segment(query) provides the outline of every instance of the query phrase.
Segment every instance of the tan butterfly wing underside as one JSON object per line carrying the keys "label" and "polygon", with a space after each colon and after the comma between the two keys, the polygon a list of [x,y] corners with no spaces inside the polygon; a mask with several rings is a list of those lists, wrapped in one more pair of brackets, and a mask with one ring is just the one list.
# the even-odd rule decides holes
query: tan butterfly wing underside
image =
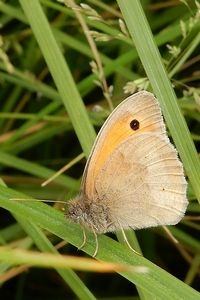
{"label": "tan butterfly wing underside", "polygon": [[[119,104],[106,120],[100,131],[94,144],[86,165],[82,182],[82,189],[84,193],[90,197],[92,197],[94,192],[94,185],[95,179],[109,155],[124,141],[132,136],[140,134],[144,132],[154,133],[160,135],[166,135],[165,127],[161,113],[160,107],[157,100],[150,92],[142,91],[133,95],[132,95]],[[135,131],[130,127],[130,122],[135,119],[139,121],[139,129]]]}
{"label": "tan butterfly wing underside", "polygon": [[[184,177],[182,165],[179,160],[175,148],[171,145],[166,133],[165,127],[158,102],[150,92],[142,91],[129,97],[120,104],[107,119],[99,133],[85,168],[82,184],[81,191],[78,197],[71,203],[69,211],[69,218],[77,222],[87,226],[97,232],[115,231],[116,229],[132,227],[136,229],[159,225],[176,224],[183,216],[187,206],[186,191],[186,182]],[[138,128],[133,128],[129,125],[135,119],[139,124]]]}

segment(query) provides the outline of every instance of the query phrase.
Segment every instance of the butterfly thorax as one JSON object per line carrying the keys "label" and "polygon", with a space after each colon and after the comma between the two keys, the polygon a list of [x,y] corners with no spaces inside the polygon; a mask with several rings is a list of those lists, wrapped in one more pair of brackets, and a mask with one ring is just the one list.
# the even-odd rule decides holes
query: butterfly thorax
{"label": "butterfly thorax", "polygon": [[82,194],[81,194],[68,203],[68,211],[66,215],[67,219],[68,218],[74,222],[79,224],[85,227],[98,233],[103,233],[113,230],[109,227],[112,227],[112,222],[110,218],[109,217],[109,212],[108,207],[102,204],[102,205],[98,203],[96,204],[88,199],[86,199],[84,195]]}

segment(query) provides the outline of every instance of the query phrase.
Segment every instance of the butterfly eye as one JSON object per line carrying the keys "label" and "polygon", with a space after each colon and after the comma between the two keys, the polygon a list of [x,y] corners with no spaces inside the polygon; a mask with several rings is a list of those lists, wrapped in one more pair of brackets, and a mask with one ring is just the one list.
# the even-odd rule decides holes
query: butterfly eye
{"label": "butterfly eye", "polygon": [[130,123],[130,128],[134,130],[135,131],[139,129],[140,125],[139,121],[137,119],[133,119]]}

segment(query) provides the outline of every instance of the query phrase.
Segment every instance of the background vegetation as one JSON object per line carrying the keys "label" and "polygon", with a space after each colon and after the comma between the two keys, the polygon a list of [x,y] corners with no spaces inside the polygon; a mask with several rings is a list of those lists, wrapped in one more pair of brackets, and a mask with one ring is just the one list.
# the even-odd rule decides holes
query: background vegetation
{"label": "background vegetation", "polygon": [[[108,1],[88,0],[82,5],[79,1],[21,0],[0,1],[0,22],[1,26],[0,47],[0,165],[1,169],[0,204],[0,272],[1,288],[0,292],[2,299],[79,299],[185,299],[200,299],[199,287],[200,261],[199,223],[200,175],[199,158],[195,149],[199,150],[200,132],[200,32],[200,6],[198,1]],[[95,130],[98,131],[111,109],[126,97],[124,92],[134,92],[141,89],[147,89],[154,92],[160,101],[169,132],[178,150],[184,165],[188,183],[188,197],[190,201],[186,216],[178,226],[168,228],[179,241],[176,246],[161,228],[127,232],[129,240],[135,249],[141,248],[144,257],[136,255],[117,241],[115,235],[98,237],[99,247],[97,260],[117,263],[121,265],[99,265],[94,262],[78,259],[94,254],[94,236],[87,232],[87,242],[82,251],[77,251],[83,240],[81,227],[71,223],[63,217],[63,203],[60,207],[34,201],[17,201],[10,198],[27,198],[46,199],[67,201],[78,192],[85,163],[83,152],[87,158],[95,138]],[[69,164],[66,172],[44,187],[40,185],[65,164]],[[124,269],[121,264],[147,267],[149,272],[141,273],[137,270]],[[110,274],[91,273],[86,270],[97,270],[101,271],[114,270],[118,271]],[[71,254],[76,257],[75,263],[72,257],[64,257]],[[60,261],[58,250],[65,261]],[[122,241],[120,233],[116,236]]]}

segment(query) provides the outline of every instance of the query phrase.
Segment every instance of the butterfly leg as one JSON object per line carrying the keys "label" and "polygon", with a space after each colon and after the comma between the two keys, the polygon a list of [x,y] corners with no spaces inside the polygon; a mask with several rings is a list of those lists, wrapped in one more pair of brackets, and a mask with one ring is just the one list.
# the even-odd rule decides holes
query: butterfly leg
{"label": "butterfly leg", "polygon": [[136,254],[142,256],[142,254],[138,252],[134,249],[132,248],[127,238],[123,228],[120,226],[122,228],[120,228],[125,242],[130,250],[131,250]]}
{"label": "butterfly leg", "polygon": [[96,245],[94,253],[93,253],[92,257],[96,257],[96,256],[98,252],[98,247],[99,249],[98,244],[98,240],[97,233],[93,230],[95,241],[95,245]]}
{"label": "butterfly leg", "polygon": [[[93,257],[95,257],[97,255],[98,251],[98,238],[96,232],[92,229],[94,235],[95,241],[95,250],[92,256]],[[86,235],[84,227],[83,229],[83,241],[81,245],[78,249],[79,250],[81,250],[84,246],[86,242]]]}
{"label": "butterfly leg", "polygon": [[175,237],[166,226],[162,226],[167,235],[172,241],[175,245],[179,244],[179,242]]}
{"label": "butterfly leg", "polygon": [[82,228],[83,230],[83,241],[79,248],[77,249],[80,250],[84,247],[84,246],[86,242],[86,235],[85,230],[86,229]]}

